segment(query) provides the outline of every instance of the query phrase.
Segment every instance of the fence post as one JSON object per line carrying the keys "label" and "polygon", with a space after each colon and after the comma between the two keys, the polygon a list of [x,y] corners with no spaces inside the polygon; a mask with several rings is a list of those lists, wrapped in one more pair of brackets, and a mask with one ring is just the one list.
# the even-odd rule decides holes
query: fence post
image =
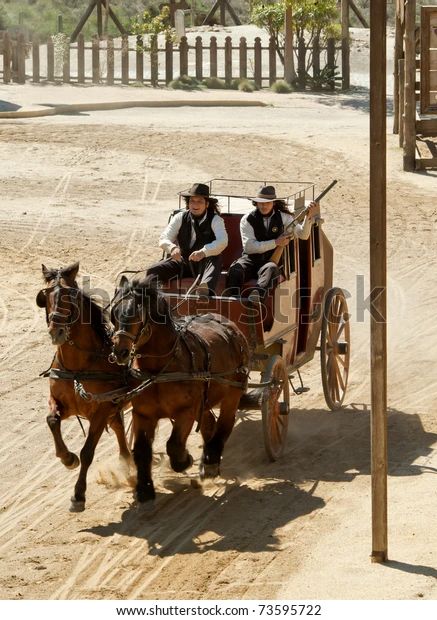
{"label": "fence post", "polygon": [[330,70],[332,74],[332,78],[330,81],[330,89],[335,91],[335,80],[334,76],[335,72],[335,39],[329,38],[327,42],[327,66]]}
{"label": "fence post", "polygon": [[4,48],[3,55],[3,81],[5,84],[10,83],[11,79],[11,70],[12,54],[10,36],[8,32],[5,31],[3,41]]}
{"label": "fence post", "polygon": [[153,87],[158,87],[158,39],[156,35],[152,35],[150,42],[151,50],[150,48],[151,68],[151,82]]}
{"label": "fence post", "polygon": [[79,33],[77,40],[77,60],[78,80],[78,84],[83,84],[85,81],[85,44],[84,37],[83,33]]}
{"label": "fence post", "polygon": [[97,34],[95,34],[92,39],[92,84],[98,84],[100,80],[100,59],[99,48],[100,42],[99,38]]}
{"label": "fence post", "polygon": [[247,79],[247,42],[245,37],[241,37],[239,47],[239,75],[240,79]]}
{"label": "fence post", "polygon": [[195,43],[195,55],[196,77],[197,80],[203,80],[203,50],[202,37],[197,35]]}
{"label": "fence post", "polygon": [[17,39],[17,82],[24,85],[26,76],[25,73],[25,67],[26,45],[24,35],[20,33]]}
{"label": "fence post", "polygon": [[[320,75],[320,40],[318,36],[316,36],[313,41],[312,63],[313,69],[313,77],[316,84]],[[317,86],[314,87],[317,89]]]}
{"label": "fence post", "polygon": [[210,38],[210,77],[217,77],[217,38],[214,36]]}
{"label": "fence post", "polygon": [[229,35],[225,39],[225,82],[227,87],[230,87],[232,82],[232,39]]}
{"label": "fence post", "polygon": [[33,83],[40,83],[40,57],[39,40],[38,36],[34,36],[32,43],[32,63]]}
{"label": "fence post", "polygon": [[62,14],[58,14],[57,19],[57,33],[63,33],[63,18]]}
{"label": "fence post", "polygon": [[342,59],[342,89],[347,91],[350,87],[350,53],[349,30],[349,0],[341,0],[341,19],[342,41],[341,45]]}
{"label": "fence post", "polygon": [[63,82],[65,83],[69,83],[70,81],[70,40],[66,38],[65,42],[65,46],[63,50]]}
{"label": "fence post", "polygon": [[54,80],[54,45],[53,40],[50,35],[47,41],[47,80],[53,82]]}
{"label": "fence post", "polygon": [[405,74],[405,63],[403,58],[400,58],[398,62],[399,81],[398,104],[398,113],[399,117],[398,121],[399,147],[403,148],[404,136],[404,104]]}
{"label": "fence post", "polygon": [[143,38],[139,35],[137,35],[136,40],[136,81],[143,84],[144,76],[144,43]]}
{"label": "fence post", "polygon": [[260,37],[256,37],[254,44],[254,77],[255,85],[257,89],[262,89],[262,50],[261,41]]}
{"label": "fence post", "polygon": [[107,41],[107,85],[114,85],[114,42],[112,36],[108,36]]}
{"label": "fence post", "polygon": [[298,43],[298,83],[300,88],[304,91],[306,84],[306,50],[305,39],[302,37],[300,37]]}
{"label": "fence post", "polygon": [[180,57],[180,76],[188,76],[188,47],[187,36],[182,36],[179,47]]}
{"label": "fence post", "polygon": [[121,38],[121,59],[122,79],[121,77],[122,84],[127,85],[129,84],[129,41],[127,35],[123,35]]}
{"label": "fence post", "polygon": [[167,86],[173,79],[173,43],[171,40],[167,40],[165,46],[165,78]]}
{"label": "fence post", "polygon": [[272,86],[276,81],[276,43],[274,37],[270,37],[269,42],[269,85]]}

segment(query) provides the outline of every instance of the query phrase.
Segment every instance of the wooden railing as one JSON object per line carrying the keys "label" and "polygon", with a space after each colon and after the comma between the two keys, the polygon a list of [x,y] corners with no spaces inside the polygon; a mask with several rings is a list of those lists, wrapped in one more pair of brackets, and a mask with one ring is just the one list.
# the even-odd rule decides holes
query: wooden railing
{"label": "wooden railing", "polygon": [[[72,44],[66,38],[64,47],[60,50],[59,43],[55,49],[52,37],[43,45],[36,37],[28,43],[21,34],[13,41],[6,31],[0,39],[0,79],[5,83],[11,82],[24,83],[28,80],[37,83],[41,81],[86,84],[149,84],[153,86],[166,85],[179,76],[186,75],[202,80],[207,77],[221,78],[229,88],[234,79],[245,78],[252,79],[258,89],[284,78],[284,71],[274,40],[270,40],[268,46],[262,44],[261,38],[257,37],[250,45],[244,36],[235,44],[231,37],[226,37],[224,44],[219,45],[216,37],[212,36],[207,45],[199,35],[192,44],[183,36],[178,45],[168,41],[159,47],[156,38],[146,44],[139,38],[123,36],[117,39],[109,38],[101,41],[96,35],[91,42],[86,42],[82,34],[78,36],[77,43]],[[326,66],[334,73],[341,47],[337,47],[334,40],[329,40],[326,47],[320,45],[317,39],[309,49],[301,39],[294,51],[299,85],[304,89],[308,74],[315,79]]]}

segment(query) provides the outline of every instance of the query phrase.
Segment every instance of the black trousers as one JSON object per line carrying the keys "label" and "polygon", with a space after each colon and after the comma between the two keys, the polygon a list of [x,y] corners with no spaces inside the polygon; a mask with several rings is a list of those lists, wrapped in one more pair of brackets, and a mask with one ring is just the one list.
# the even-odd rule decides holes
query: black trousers
{"label": "black trousers", "polygon": [[257,280],[256,285],[253,290],[258,290],[261,298],[265,296],[269,288],[272,288],[277,285],[280,274],[280,268],[273,262],[268,262],[264,263],[254,255],[243,255],[242,257],[233,262],[229,269],[226,285],[226,295],[237,296],[241,294],[241,289],[245,281],[253,279]]}
{"label": "black trousers", "polygon": [[207,284],[210,295],[215,295],[215,291],[221,271],[222,261],[222,256],[215,256],[207,257],[198,262],[190,261],[184,258],[180,261],[170,258],[157,262],[147,269],[146,275],[155,275],[160,283],[166,283],[175,278],[191,277],[196,278],[200,273],[200,279],[198,284]]}

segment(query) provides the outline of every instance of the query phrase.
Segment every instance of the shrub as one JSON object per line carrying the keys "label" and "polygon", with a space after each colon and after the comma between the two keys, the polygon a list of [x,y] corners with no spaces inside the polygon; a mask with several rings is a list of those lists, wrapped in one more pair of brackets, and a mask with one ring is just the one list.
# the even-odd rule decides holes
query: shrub
{"label": "shrub", "polygon": [[197,90],[202,87],[201,83],[195,78],[189,76],[183,75],[169,83],[169,88],[181,90]]}
{"label": "shrub", "polygon": [[245,92],[254,92],[255,88],[255,83],[246,79],[243,79],[239,81],[238,90]]}
{"label": "shrub", "polygon": [[226,87],[225,81],[221,79],[216,77],[208,77],[203,80],[202,84],[208,88],[211,89],[225,89]]}
{"label": "shrub", "polygon": [[278,94],[284,94],[291,93],[293,90],[289,83],[284,80],[278,80],[272,84],[271,89],[274,92]]}

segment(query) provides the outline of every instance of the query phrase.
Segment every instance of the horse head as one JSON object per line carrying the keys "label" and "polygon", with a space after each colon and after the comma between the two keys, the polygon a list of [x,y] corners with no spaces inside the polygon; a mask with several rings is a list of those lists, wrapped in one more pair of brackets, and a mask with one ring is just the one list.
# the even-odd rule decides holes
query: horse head
{"label": "horse head", "polygon": [[158,302],[158,294],[155,278],[149,277],[142,279],[135,279],[130,283],[126,277],[122,276],[111,303],[111,319],[115,329],[112,338],[113,346],[110,361],[115,362],[120,365],[127,365],[135,353],[135,350],[139,343],[145,343],[151,332],[151,323],[155,315]]}
{"label": "horse head", "polygon": [[60,346],[69,340],[71,328],[79,316],[78,297],[79,289],[76,282],[76,278],[80,264],[77,262],[67,267],[58,269],[50,269],[42,264],[42,272],[46,286],[38,292],[36,302],[39,307],[45,308],[48,331],[54,345]]}

